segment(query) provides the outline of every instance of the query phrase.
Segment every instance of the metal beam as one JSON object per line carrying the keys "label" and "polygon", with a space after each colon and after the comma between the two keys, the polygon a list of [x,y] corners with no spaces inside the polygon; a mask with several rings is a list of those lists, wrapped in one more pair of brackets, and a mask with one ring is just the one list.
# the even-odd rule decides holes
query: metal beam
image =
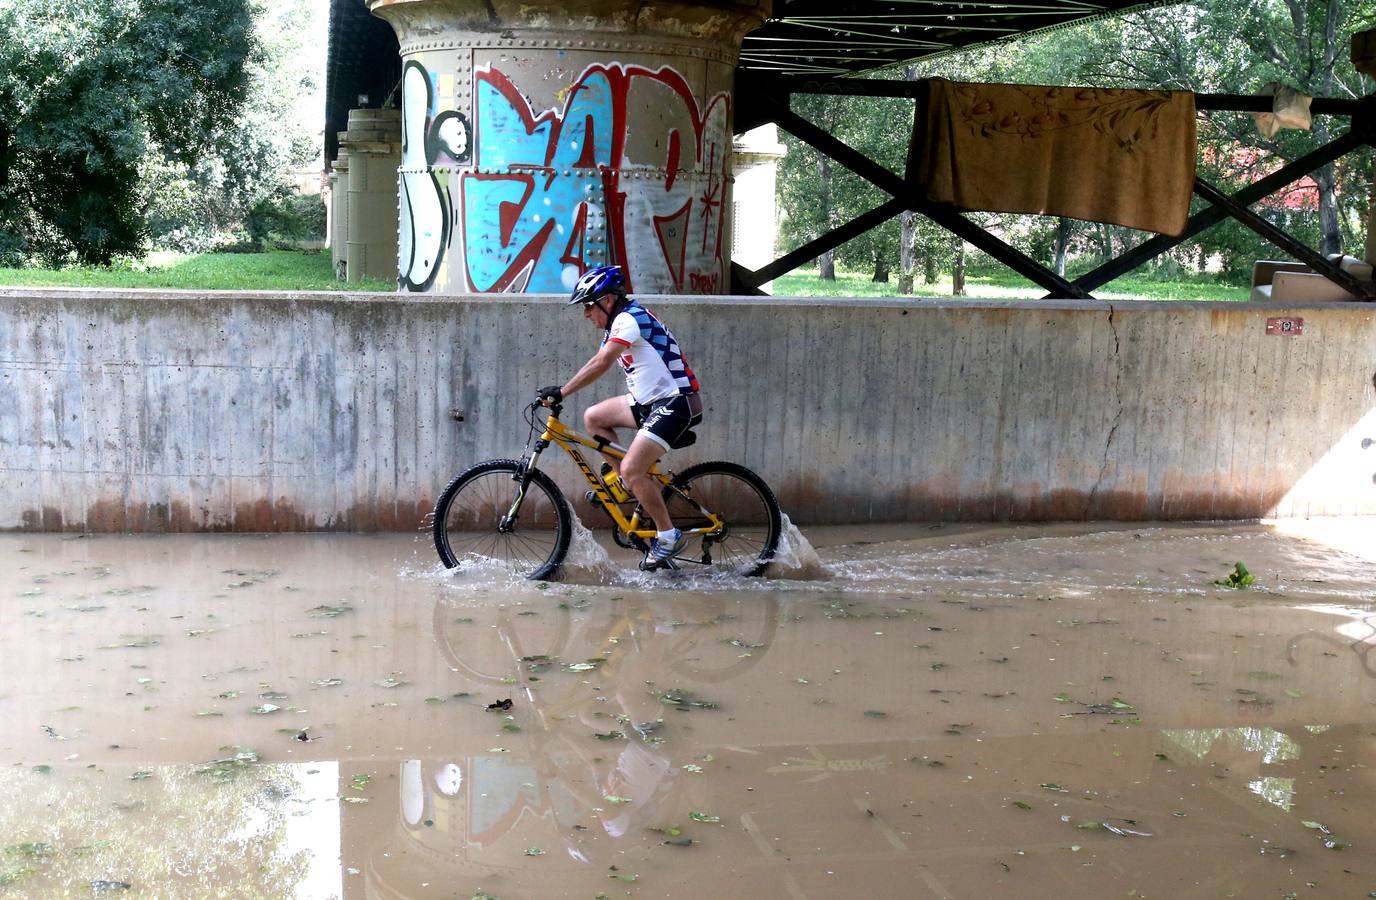
{"label": "metal beam", "polygon": [[760,296],[766,293],[756,285],[765,282],[759,281],[751,281],[755,273],[745,267],[738,262],[732,261],[730,265],[730,290],[733,295]]}
{"label": "metal beam", "polygon": [[[751,272],[741,267],[740,283],[751,288],[764,284],[837,247],[887,221],[905,210],[907,204],[902,199],[894,198],[843,225],[822,235],[758,270]],[[733,280],[736,274],[733,263]]]}
{"label": "metal beam", "polygon": [[[845,77],[827,78],[805,75],[759,75],[761,87],[775,95],[794,94],[818,94],[871,97],[921,98],[925,90],[924,81],[863,79]],[[1195,93],[1196,110],[1270,112],[1274,99],[1269,95]],[[1361,99],[1319,98],[1312,99],[1310,111],[1316,114],[1355,116],[1362,110],[1367,101]]]}
{"label": "metal beam", "polygon": [[856,151],[827,132],[783,106],[776,99],[763,102],[773,108],[773,119],[778,125],[903,202],[903,207],[923,215],[990,255],[1011,269],[1061,298],[1092,298],[1087,290],[1061,277],[1015,248],[966,219],[951,206],[932,203],[912,185]]}

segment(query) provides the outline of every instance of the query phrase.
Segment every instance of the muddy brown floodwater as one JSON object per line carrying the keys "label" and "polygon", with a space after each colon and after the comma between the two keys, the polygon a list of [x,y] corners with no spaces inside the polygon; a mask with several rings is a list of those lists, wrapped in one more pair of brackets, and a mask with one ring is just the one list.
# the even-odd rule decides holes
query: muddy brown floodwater
{"label": "muddy brown floodwater", "polygon": [[[0,896],[555,898],[1365,897],[1376,890],[1376,576],[1376,522],[1347,521],[1235,526],[887,527],[807,530],[777,577],[761,580],[641,574],[584,539],[565,583],[512,583],[498,571],[443,572],[423,536],[140,537],[0,535]],[[1256,578],[1245,590],[1222,586],[1240,560]]]}

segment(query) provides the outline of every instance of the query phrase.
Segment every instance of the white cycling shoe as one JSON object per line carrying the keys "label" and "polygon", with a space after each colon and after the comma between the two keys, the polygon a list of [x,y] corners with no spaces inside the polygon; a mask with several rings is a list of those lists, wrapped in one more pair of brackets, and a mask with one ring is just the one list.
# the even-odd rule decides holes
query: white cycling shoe
{"label": "white cycling shoe", "polygon": [[673,557],[683,550],[688,542],[688,535],[676,528],[672,530],[673,540],[662,540],[657,537],[652,540],[649,549],[639,568],[647,571],[662,567],[677,568],[673,562]]}

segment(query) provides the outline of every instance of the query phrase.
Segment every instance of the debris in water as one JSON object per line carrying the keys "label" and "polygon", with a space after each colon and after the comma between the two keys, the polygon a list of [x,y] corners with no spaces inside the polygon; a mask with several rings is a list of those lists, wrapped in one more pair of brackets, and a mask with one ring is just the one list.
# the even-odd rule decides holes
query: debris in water
{"label": "debris in water", "polygon": [[1239,561],[1235,565],[1235,570],[1224,579],[1215,580],[1215,585],[1236,589],[1244,589],[1255,583],[1255,577],[1251,574],[1243,563]]}
{"label": "debris in water", "polygon": [[512,709],[513,701],[509,697],[489,704],[487,707],[488,710],[500,710],[504,711]]}

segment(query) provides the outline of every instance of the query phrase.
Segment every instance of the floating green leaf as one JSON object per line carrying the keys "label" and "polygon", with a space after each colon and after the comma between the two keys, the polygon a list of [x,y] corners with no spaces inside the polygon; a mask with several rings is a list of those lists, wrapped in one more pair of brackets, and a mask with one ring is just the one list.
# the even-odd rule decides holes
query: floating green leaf
{"label": "floating green leaf", "polygon": [[269,703],[265,703],[254,707],[249,711],[256,715],[267,715],[280,711],[281,707],[277,705]]}
{"label": "floating green leaf", "polygon": [[702,709],[719,709],[719,703],[702,699],[687,691],[674,689],[657,693],[659,701],[663,704],[683,709],[697,708]]}
{"label": "floating green leaf", "polygon": [[341,606],[331,606],[322,604],[307,610],[306,614],[311,617],[316,618],[335,618],[353,611],[353,607],[345,605]]}
{"label": "floating green leaf", "polygon": [[1015,807],[1024,810],[1029,810],[1032,808],[1030,804],[1020,800],[1016,800],[1011,803]]}
{"label": "floating green leaf", "polygon": [[1220,586],[1236,589],[1244,589],[1255,582],[1255,577],[1250,573],[1242,562],[1237,562],[1233,571],[1225,579],[1217,580],[1213,583]]}
{"label": "floating green leaf", "polygon": [[880,710],[869,709],[864,711],[863,715],[867,717],[876,718],[887,718],[887,713]]}
{"label": "floating green leaf", "polygon": [[706,823],[720,823],[720,817],[713,815],[708,815],[703,813],[690,811],[687,816],[694,821]]}

